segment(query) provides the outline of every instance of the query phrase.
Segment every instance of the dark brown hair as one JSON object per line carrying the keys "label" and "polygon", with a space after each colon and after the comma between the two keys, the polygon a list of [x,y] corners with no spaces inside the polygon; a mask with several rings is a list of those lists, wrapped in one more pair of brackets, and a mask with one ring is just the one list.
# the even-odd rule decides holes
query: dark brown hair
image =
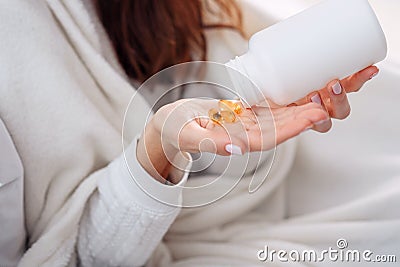
{"label": "dark brown hair", "polygon": [[[223,27],[241,30],[242,19],[240,10],[234,0],[93,0],[95,4],[101,21],[111,40],[121,64],[130,77],[142,82],[157,72],[172,65],[193,60],[205,60],[207,50],[204,30],[208,28],[219,28]],[[214,18],[210,23],[205,22],[206,15]]]}

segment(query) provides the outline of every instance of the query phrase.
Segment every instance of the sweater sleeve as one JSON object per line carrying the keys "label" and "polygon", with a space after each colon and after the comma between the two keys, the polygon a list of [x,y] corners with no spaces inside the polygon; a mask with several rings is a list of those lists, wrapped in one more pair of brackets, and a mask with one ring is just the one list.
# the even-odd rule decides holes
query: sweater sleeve
{"label": "sweater sleeve", "polygon": [[[180,211],[179,204],[181,203],[182,187],[186,182],[189,172],[174,170],[169,175],[180,175],[180,182],[174,186],[165,185],[157,181],[146,172],[137,160],[136,155],[137,138],[125,151],[125,155],[120,156],[107,167],[107,174],[98,183],[98,189],[90,198],[81,221],[78,240],[78,253],[81,266],[140,266],[144,265]],[[143,182],[150,185],[151,192],[142,189]],[[182,162],[178,163],[176,158],[172,163],[182,166]],[[184,169],[188,170],[191,166],[189,161]],[[162,195],[162,201],[157,199],[157,195]],[[173,203],[173,206],[162,202]]]}

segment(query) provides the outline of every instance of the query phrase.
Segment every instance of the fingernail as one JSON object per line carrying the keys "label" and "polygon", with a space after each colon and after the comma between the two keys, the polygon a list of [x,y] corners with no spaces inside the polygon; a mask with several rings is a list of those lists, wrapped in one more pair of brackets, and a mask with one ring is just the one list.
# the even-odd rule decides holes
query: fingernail
{"label": "fingernail", "polygon": [[378,75],[379,73],[379,71],[371,75],[369,79],[371,80],[372,79]]}
{"label": "fingernail", "polygon": [[315,94],[315,95],[311,97],[311,101],[318,104],[321,104],[322,102],[320,97],[319,94]]}
{"label": "fingernail", "polygon": [[229,153],[235,155],[243,155],[243,154],[240,147],[237,146],[232,144],[228,144],[225,146],[225,150]]}
{"label": "fingernail", "polygon": [[332,90],[335,95],[340,95],[342,92],[342,87],[340,83],[341,82],[337,82],[332,86]]}

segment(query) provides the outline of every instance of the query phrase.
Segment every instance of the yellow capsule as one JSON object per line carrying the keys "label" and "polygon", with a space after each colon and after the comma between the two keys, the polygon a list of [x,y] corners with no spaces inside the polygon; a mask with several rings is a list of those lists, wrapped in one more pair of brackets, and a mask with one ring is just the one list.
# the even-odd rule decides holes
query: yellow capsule
{"label": "yellow capsule", "polygon": [[230,110],[227,110],[219,111],[215,109],[210,109],[208,114],[210,119],[215,122],[219,124],[228,123],[234,123],[236,120],[236,116],[234,112]]}
{"label": "yellow capsule", "polygon": [[226,123],[234,123],[236,120],[236,116],[234,112],[230,111],[221,111],[219,112],[223,119],[223,122]]}
{"label": "yellow capsule", "polygon": [[208,113],[209,118],[213,121],[217,123],[221,123],[221,124],[223,123],[223,119],[219,111],[215,109],[210,109]]}
{"label": "yellow capsule", "polygon": [[220,100],[219,103],[219,107],[221,111],[225,111],[229,110],[232,111],[238,115],[242,113],[244,108],[241,102],[237,100]]}

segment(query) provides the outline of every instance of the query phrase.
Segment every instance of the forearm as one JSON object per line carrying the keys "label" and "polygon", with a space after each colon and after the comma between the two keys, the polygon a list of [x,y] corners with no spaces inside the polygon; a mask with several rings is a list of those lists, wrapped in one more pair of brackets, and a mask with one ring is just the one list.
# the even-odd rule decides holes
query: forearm
{"label": "forearm", "polygon": [[[179,203],[181,198],[181,189],[187,178],[187,173],[180,177],[181,181],[178,186],[167,186],[154,180],[137,162],[128,170],[123,155],[110,164],[107,168],[104,177],[98,181],[98,190],[91,196],[80,224],[78,246],[78,253],[82,266],[141,266],[146,262],[179,212],[179,208],[162,203],[159,199],[145,192],[131,176],[132,175],[142,181],[148,181],[159,193],[175,203]],[[125,151],[126,159],[130,161],[135,161],[136,144]]]}

